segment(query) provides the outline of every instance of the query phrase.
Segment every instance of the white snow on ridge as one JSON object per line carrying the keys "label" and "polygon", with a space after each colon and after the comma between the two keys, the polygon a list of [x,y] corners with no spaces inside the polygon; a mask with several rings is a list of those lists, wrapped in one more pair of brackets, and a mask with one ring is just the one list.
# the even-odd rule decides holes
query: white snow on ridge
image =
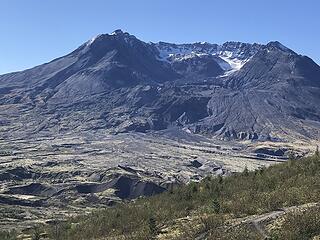
{"label": "white snow on ridge", "polygon": [[208,54],[204,53],[197,53],[192,51],[190,54],[184,54],[186,55],[178,54],[169,54],[169,59],[174,59],[171,61],[181,61],[197,57],[206,56],[208,56]]}
{"label": "white snow on ridge", "polygon": [[89,46],[98,38],[104,34],[100,34],[98,35],[97,35],[89,40],[86,45]]}
{"label": "white snow on ridge", "polygon": [[236,56],[240,56],[243,55],[243,52],[235,52],[227,51],[223,51],[218,53],[218,56],[226,62],[227,62],[230,67],[230,69],[226,69],[224,65],[226,64],[220,64],[220,65],[224,70],[229,71],[237,71],[241,69],[245,63],[251,59],[251,57],[247,59],[240,59]]}
{"label": "white snow on ridge", "polygon": [[[236,71],[240,69],[241,69],[241,67],[248,61],[246,60],[240,60],[235,58],[233,59],[223,56],[218,56],[222,59],[229,64],[231,68],[230,70],[234,70]],[[221,65],[220,65],[224,70],[228,70],[229,69],[224,69],[225,68]]]}
{"label": "white snow on ridge", "polygon": [[179,56],[191,54],[192,52],[192,50],[187,48],[183,48],[176,46],[178,47],[172,47],[160,48],[158,45],[157,48],[160,54],[159,55],[160,60],[169,61],[169,58],[171,58],[175,56]]}
{"label": "white snow on ridge", "polygon": [[[216,56],[216,61],[220,66],[220,67],[227,72],[225,74],[237,71],[250,59],[243,59],[243,52],[240,52],[239,49],[235,49],[235,51],[222,51],[222,46],[212,45],[212,48],[208,47],[206,48],[198,47],[194,45],[184,45],[168,44],[164,43],[162,44],[158,43],[156,46],[159,52],[159,56],[158,59],[166,62],[171,63],[175,61],[181,61],[195,57],[200,56],[207,55]],[[208,43],[202,42],[201,45],[207,44]],[[221,61],[218,60],[221,59]]]}

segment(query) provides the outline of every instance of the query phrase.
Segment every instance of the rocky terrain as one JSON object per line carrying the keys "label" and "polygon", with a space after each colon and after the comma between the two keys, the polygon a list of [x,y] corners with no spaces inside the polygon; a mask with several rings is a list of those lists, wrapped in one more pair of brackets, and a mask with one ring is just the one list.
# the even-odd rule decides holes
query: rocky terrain
{"label": "rocky terrain", "polygon": [[199,181],[207,175],[228,175],[234,172],[242,171],[246,167],[252,170],[280,162],[286,161],[288,152],[294,152],[300,155],[308,154],[309,146],[303,145],[298,148],[292,144],[284,143],[281,147],[279,144],[253,143],[226,142],[214,140],[198,135],[190,134],[180,130],[172,130],[153,134],[135,133],[126,133],[115,135],[107,135],[103,132],[89,133],[80,136],[68,135],[61,135],[31,139],[6,139],[0,141],[1,154],[0,161],[0,211],[1,221],[0,228],[5,229],[17,228],[17,221],[22,229],[27,228],[41,222],[50,222],[63,219],[68,216],[91,211],[95,209],[110,206],[125,199],[130,199],[142,196],[149,196],[192,181]]}
{"label": "rocky terrain", "polygon": [[319,182],[320,155],[318,150],[314,155],[290,161],[253,171],[245,171],[224,177],[208,177],[197,183],[181,186],[169,191],[158,194],[152,197],[139,199],[123,204],[118,204],[112,207],[97,210],[92,213],[72,218],[68,218],[63,222],[42,226],[18,235],[18,239],[27,239],[37,236],[41,236],[45,239],[67,239],[71,240],[104,239],[112,239],[116,240],[129,239],[141,240],[146,239],[177,240],[186,239],[190,240],[241,239],[256,240],[261,239],[310,239],[317,240],[320,236]]}
{"label": "rocky terrain", "polygon": [[186,44],[146,43],[127,33],[118,30],[110,34],[100,35],[82,45],[70,54],[34,68],[20,72],[7,74],[0,76],[1,137],[16,136],[22,137],[33,136],[39,133],[48,135],[91,131],[102,129],[111,133],[130,132],[128,131],[143,132],[166,129],[172,126],[177,126],[191,132],[209,135],[224,139],[274,140],[319,139],[319,131],[320,111],[319,107],[320,67],[309,58],[296,53],[277,42],[271,42],[266,45],[228,42],[221,45],[205,43]]}
{"label": "rocky terrain", "polygon": [[227,175],[247,168],[251,170],[287,160],[289,155],[303,156],[313,151],[319,142],[320,132],[320,67],[309,58],[298,54],[277,42],[271,42],[265,45],[234,42],[227,42],[221,45],[206,43],[180,44],[160,43],[146,43],[127,33],[117,30],[110,34],[102,34],[88,41],[69,54],[45,64],[23,71],[0,76],[0,228],[12,228],[18,221],[22,229],[39,222],[50,221],[97,208],[112,205],[116,202],[160,193],[177,185],[200,180],[208,175]]}

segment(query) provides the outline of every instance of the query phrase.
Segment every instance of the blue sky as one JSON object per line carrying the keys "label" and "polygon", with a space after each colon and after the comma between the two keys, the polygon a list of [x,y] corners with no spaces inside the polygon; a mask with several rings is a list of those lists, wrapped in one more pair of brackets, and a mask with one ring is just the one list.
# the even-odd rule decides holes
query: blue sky
{"label": "blue sky", "polygon": [[108,33],[120,28],[146,41],[190,42],[203,41],[215,43],[222,43],[226,41],[237,41],[266,43],[272,40],[277,40],[297,52],[312,57],[319,65],[320,61],[320,0],[230,0],[226,1],[204,0],[89,0],[0,0],[0,73],[22,70],[51,60],[68,53],[92,37],[100,33]]}

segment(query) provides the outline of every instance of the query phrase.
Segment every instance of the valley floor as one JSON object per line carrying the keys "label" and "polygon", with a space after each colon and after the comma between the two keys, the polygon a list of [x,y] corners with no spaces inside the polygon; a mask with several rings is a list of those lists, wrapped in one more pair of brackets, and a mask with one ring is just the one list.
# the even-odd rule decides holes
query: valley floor
{"label": "valley floor", "polygon": [[[284,239],[289,240],[318,239],[320,235],[320,174],[320,156],[317,152],[315,155],[301,159],[292,160],[265,168],[261,168],[254,171],[247,170],[224,177],[207,177],[198,183],[193,182],[184,186],[180,186],[166,192],[146,198],[139,198],[134,201],[118,203],[113,207],[102,209],[83,215],[72,217],[64,216],[63,221],[53,221],[46,225],[38,224],[34,229],[24,230],[22,235],[18,233],[18,239],[27,239],[31,237],[41,236],[42,239],[66,239],[70,240],[93,239],[113,239],[117,240],[124,239],[140,240],[149,239],[200,239]],[[3,239],[16,239],[13,234],[11,238],[2,233]]]}

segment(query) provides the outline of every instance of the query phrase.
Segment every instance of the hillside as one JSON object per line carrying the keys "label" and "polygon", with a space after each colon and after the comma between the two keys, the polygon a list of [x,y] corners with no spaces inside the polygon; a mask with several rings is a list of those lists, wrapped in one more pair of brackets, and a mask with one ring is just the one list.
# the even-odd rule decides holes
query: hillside
{"label": "hillside", "polygon": [[223,44],[205,43],[176,44],[170,43],[147,43],[126,32],[117,30],[110,34],[101,34],[86,42],[70,53],[52,61],[24,71],[0,75],[0,137],[6,138],[17,137],[22,138],[73,133],[77,135],[87,132],[91,133],[101,129],[108,133],[159,131],[176,127],[191,132],[227,140],[260,140],[285,141],[319,139],[320,119],[319,99],[320,77],[320,68],[312,59],[301,55],[275,41],[264,45],[255,43],[227,42]]}
{"label": "hillside", "polygon": [[69,220],[65,223],[57,224],[48,228],[41,228],[36,231],[40,233],[45,231],[50,239],[174,239],[264,239],[268,236],[272,239],[312,239],[316,236],[320,237],[320,156],[317,152],[314,156],[293,160],[283,163],[251,172],[246,170],[228,177],[218,177],[214,178],[208,177],[199,183],[194,183],[148,198],[140,198],[133,202],[123,203],[107,209],[96,211],[91,214]]}

